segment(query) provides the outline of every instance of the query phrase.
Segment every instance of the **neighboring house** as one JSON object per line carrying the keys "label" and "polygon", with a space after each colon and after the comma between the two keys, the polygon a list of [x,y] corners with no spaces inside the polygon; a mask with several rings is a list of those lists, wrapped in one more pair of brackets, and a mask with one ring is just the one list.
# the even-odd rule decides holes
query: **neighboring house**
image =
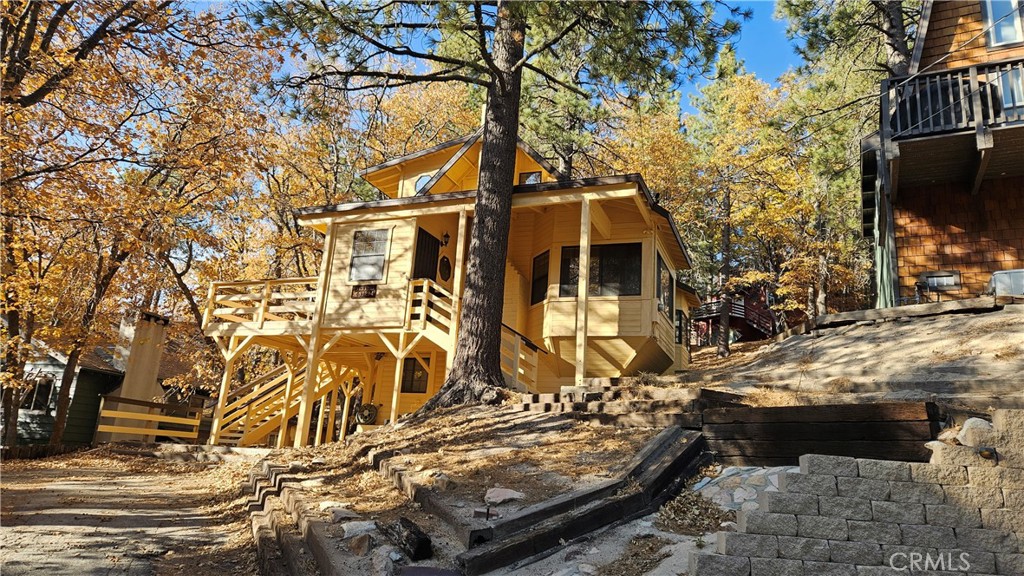
{"label": "neighboring house", "polygon": [[863,234],[875,239],[875,276],[879,308],[910,302],[978,296],[985,289],[993,272],[1024,267],[1024,23],[1024,3],[1019,0],[978,0],[958,2],[925,1],[909,76],[891,78],[880,84],[881,131],[862,143]]}
{"label": "neighboring house", "polygon": [[[117,342],[95,346],[84,351],[71,385],[68,417],[63,440],[65,444],[91,444],[96,432],[101,395],[113,395],[148,401],[165,394],[159,382],[166,378],[187,371],[187,367],[173,361],[160,363],[164,345],[164,330],[169,322],[168,318],[149,312],[140,312],[135,320],[126,319],[121,323]],[[33,344],[35,353],[25,366],[26,380],[34,384],[23,399],[18,419],[18,441],[24,444],[49,442],[53,429],[60,385],[67,362],[67,356],[36,339]],[[108,435],[100,440],[112,439]],[[135,374],[126,379],[126,374]]]}
{"label": "neighboring house", "polygon": [[[349,401],[358,393],[365,404],[385,409],[364,411],[363,423],[381,424],[418,408],[441,387],[451,367],[473,214],[481,145],[478,133],[366,169],[361,175],[387,199],[303,209],[298,221],[324,234],[324,256],[318,277],[212,283],[204,330],[221,344],[227,364],[211,441],[221,443],[299,445],[331,439],[340,393]],[[689,360],[684,336],[689,301],[697,301],[678,280],[678,272],[691,266],[672,217],[656,202],[639,174],[569,180],[522,142],[518,150],[505,282],[502,337],[502,368],[510,385],[524,391],[551,392],[591,377],[614,377],[642,372],[664,373],[683,368]],[[285,365],[244,388],[229,391],[235,358],[251,344],[277,350]],[[307,377],[306,366],[317,366],[317,378]],[[580,268],[579,260],[588,253],[591,266]]]}
{"label": "neighboring house", "polygon": [[[71,400],[64,437],[64,444],[88,444],[93,441],[101,395],[110,394],[120,387],[123,379],[123,372],[111,349],[106,347],[97,347],[84,352],[80,359],[79,368],[71,385]],[[26,379],[35,384],[24,398],[18,418],[18,442],[24,444],[47,443],[52,435],[60,383],[67,360],[65,355],[42,345],[37,345],[37,353],[26,365]]]}
{"label": "neighboring house", "polygon": [[[733,296],[729,316],[730,342],[763,340],[775,334],[775,319],[768,306],[765,289],[758,287],[743,289]],[[712,299],[696,308],[692,315],[694,344],[698,346],[717,346],[720,331],[719,327],[723,300],[718,297]]]}

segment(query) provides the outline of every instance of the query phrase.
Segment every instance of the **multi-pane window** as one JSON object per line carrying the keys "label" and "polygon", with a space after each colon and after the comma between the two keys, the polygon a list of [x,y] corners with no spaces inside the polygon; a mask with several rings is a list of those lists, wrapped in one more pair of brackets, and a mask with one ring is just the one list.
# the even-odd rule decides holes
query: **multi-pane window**
{"label": "multi-pane window", "polygon": [[671,272],[660,254],[657,256],[657,297],[659,304],[659,309],[670,318],[674,307],[674,284]]}
{"label": "multi-pane window", "polygon": [[[616,296],[641,295],[642,274],[642,245],[638,243],[608,244],[591,246],[591,252],[588,289],[589,295]],[[575,297],[578,291],[579,271],[579,246],[565,246],[561,250],[559,296],[564,297]]]}
{"label": "multi-pane window", "polygon": [[549,278],[549,250],[538,255],[533,259],[531,281],[531,294],[530,301],[531,305],[536,304],[542,301],[547,297],[547,293]]}
{"label": "multi-pane window", "polygon": [[38,375],[32,379],[34,385],[26,394],[23,400],[21,408],[29,410],[48,410],[50,398],[52,394],[55,380],[54,375],[47,373],[43,373]]}
{"label": "multi-pane window", "polygon": [[354,234],[349,280],[353,282],[376,281],[382,281],[384,277],[389,230],[385,229],[376,229],[372,230],[357,230]]}
{"label": "multi-pane window", "polygon": [[[401,388],[401,393],[426,393],[428,384],[428,373],[419,359],[413,358],[405,358],[403,366]],[[422,360],[429,366],[429,357]]]}
{"label": "multi-pane window", "polygon": [[1021,0],[983,0],[985,28],[988,32],[988,45],[991,47],[1020,42],[1024,42],[1024,25],[1022,19]]}

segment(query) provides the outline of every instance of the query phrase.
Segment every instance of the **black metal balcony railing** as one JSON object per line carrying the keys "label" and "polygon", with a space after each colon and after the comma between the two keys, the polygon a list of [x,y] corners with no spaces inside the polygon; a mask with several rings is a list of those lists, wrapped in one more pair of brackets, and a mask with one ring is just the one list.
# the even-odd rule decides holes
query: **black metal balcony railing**
{"label": "black metal balcony railing", "polygon": [[881,106],[883,138],[895,140],[974,129],[978,129],[977,118],[981,118],[982,126],[988,127],[1024,123],[1024,59],[1002,61],[926,74],[890,78],[881,83]]}
{"label": "black metal balcony railing", "polygon": [[[769,335],[773,333],[774,321],[769,313],[761,309],[750,306],[744,302],[732,301],[730,311],[730,316],[743,319],[762,332]],[[720,315],[723,304],[723,300],[714,300],[700,306],[693,314],[693,320],[712,319],[716,318]]]}

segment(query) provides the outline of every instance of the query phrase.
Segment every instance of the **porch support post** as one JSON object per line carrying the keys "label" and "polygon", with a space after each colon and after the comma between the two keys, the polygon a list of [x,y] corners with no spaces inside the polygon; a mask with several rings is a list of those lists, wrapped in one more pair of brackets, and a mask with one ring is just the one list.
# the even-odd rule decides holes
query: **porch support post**
{"label": "porch support post", "polygon": [[326,298],[330,281],[330,272],[335,250],[335,226],[328,226],[325,238],[323,254],[318,281],[315,305],[310,324],[310,330],[307,367],[298,414],[298,424],[293,445],[296,449],[305,446],[308,441],[313,401],[312,396],[319,383],[319,365],[321,356],[326,350],[322,350],[321,339],[321,326],[325,312]]}
{"label": "porch support post", "polygon": [[390,422],[393,426],[396,423],[399,397],[402,380],[402,370],[407,351],[405,346],[407,332],[402,332],[399,336],[399,341],[395,356],[396,362],[393,391],[390,414]]}
{"label": "porch support post", "polygon": [[466,234],[468,222],[468,212],[464,209],[459,212],[459,220],[456,238],[453,285],[451,334],[450,344],[446,352],[445,379],[451,369],[455,354],[455,348],[457,340],[461,307],[461,296],[464,280],[464,261]]}
{"label": "porch support post", "polygon": [[585,375],[588,323],[588,299],[589,283],[591,226],[590,199],[585,197],[581,203],[581,213],[577,297],[576,324],[575,377],[575,384],[579,386],[583,385]]}
{"label": "porch support post", "polygon": [[[349,424],[349,416],[351,409],[351,399],[359,387],[363,385],[362,378],[359,385],[353,385],[349,382],[342,381],[340,389],[344,395],[344,402],[343,411],[341,419],[341,428],[339,436],[339,441],[344,441],[347,436]],[[333,429],[334,416],[332,415],[330,427]]]}
{"label": "porch support post", "polygon": [[309,342],[309,350],[305,377],[303,381],[302,394],[299,406],[297,428],[293,444],[296,449],[307,445],[314,401],[312,396],[319,383],[320,373],[320,346],[318,334],[314,333]]}
{"label": "porch support post", "polygon": [[276,448],[284,448],[286,443],[288,423],[289,420],[287,407],[289,398],[291,398],[296,369],[291,362],[286,361],[285,366],[287,373],[287,377],[285,385],[285,391],[283,405],[281,412],[278,436],[276,443]]}
{"label": "porch support post", "polygon": [[252,336],[248,336],[241,340],[237,337],[230,337],[226,346],[218,338],[217,342],[225,361],[225,366],[218,397],[218,402],[211,427],[211,432],[208,443],[215,446],[219,441],[221,433],[220,424],[227,401],[231,381],[234,375],[234,369],[235,361],[239,355],[247,349],[253,338]]}

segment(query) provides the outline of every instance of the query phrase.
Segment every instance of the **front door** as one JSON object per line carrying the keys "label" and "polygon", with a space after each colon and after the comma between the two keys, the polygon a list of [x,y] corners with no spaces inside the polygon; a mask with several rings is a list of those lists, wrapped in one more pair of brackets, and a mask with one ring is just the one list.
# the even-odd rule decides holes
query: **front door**
{"label": "front door", "polygon": [[413,279],[429,279],[435,282],[437,276],[438,258],[440,250],[440,240],[421,228],[418,229],[414,264],[413,269]]}

